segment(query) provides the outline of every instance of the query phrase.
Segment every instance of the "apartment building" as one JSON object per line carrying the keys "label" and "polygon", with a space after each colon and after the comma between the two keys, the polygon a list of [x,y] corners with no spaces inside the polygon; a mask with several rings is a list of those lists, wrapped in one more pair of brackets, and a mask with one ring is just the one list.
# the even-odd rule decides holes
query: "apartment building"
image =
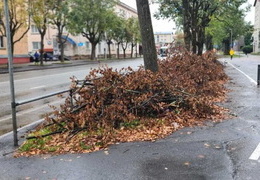
{"label": "apartment building", "polygon": [[[64,50],[64,54],[67,56],[79,56],[90,57],[91,51],[91,43],[88,41],[89,40],[81,35],[74,36],[65,31],[64,34],[64,38],[67,38],[67,42],[65,44]],[[50,52],[56,55],[60,54],[57,41],[57,30],[49,26],[44,40],[44,49],[46,52]],[[32,53],[40,49],[40,37],[37,28],[33,25],[32,24],[29,32],[28,35],[28,50],[31,54]],[[137,12],[135,9],[121,2],[119,2],[115,7],[115,12],[119,15],[127,19],[127,18],[134,17],[138,18]],[[108,47],[105,41],[101,41],[97,46],[96,49],[96,53],[97,57],[102,57],[106,56]],[[115,56],[117,51],[117,46],[115,42],[110,45],[111,49],[111,54]],[[131,49],[129,45],[126,51],[126,54],[130,54]],[[119,53],[123,55],[123,51],[121,47],[119,49]]]}
{"label": "apartment building", "polygon": [[[35,25],[32,24],[28,32],[20,41],[16,43],[14,50],[14,63],[22,63],[29,62],[29,53],[34,53],[35,51],[39,51],[40,47],[40,35]],[[74,36],[70,34],[65,30],[63,38],[67,38],[67,42],[65,43],[64,54],[67,56],[79,56],[90,57],[91,51],[91,46],[90,42],[86,38],[81,35]],[[60,54],[57,41],[57,30],[53,26],[49,25],[44,39],[44,51],[52,53],[55,55],[59,55]],[[121,2],[119,2],[115,7],[115,12],[119,15],[127,19],[131,17],[138,17],[137,10]],[[7,56],[6,37],[0,36],[0,64],[7,64],[8,60]],[[96,53],[97,57],[103,57],[108,54],[107,49],[108,49],[107,45],[105,41],[98,43],[96,49]],[[111,46],[111,52],[114,57],[117,53],[117,46],[115,42]],[[126,50],[126,54],[130,54],[131,51],[130,44]],[[123,52],[122,47],[120,45],[119,52],[122,56]],[[140,48],[136,48],[137,51],[134,53],[138,53],[139,49]],[[19,31],[16,37],[20,37]]]}
{"label": "apartment building", "polygon": [[157,50],[164,46],[168,46],[172,44],[174,40],[174,33],[172,32],[155,32],[154,35],[155,43]]}
{"label": "apartment building", "polygon": [[[28,62],[28,48],[27,33],[19,42],[15,43],[14,48],[13,62],[16,63],[23,63]],[[7,40],[5,36],[0,36],[0,64],[8,64],[8,57],[7,44]],[[23,32],[24,31],[21,31],[17,32],[14,38],[14,40],[16,40],[20,38]]]}
{"label": "apartment building", "polygon": [[255,20],[254,25],[253,40],[253,52],[255,53],[259,53],[260,51],[260,0],[255,0],[254,4],[255,10]]}

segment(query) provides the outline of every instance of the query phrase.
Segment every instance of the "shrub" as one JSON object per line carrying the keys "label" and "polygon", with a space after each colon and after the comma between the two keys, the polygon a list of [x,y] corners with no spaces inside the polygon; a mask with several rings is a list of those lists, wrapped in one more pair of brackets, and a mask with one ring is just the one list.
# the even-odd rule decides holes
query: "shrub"
{"label": "shrub", "polygon": [[242,51],[246,54],[253,52],[253,47],[250,45],[246,45],[248,46],[244,46],[242,49]]}

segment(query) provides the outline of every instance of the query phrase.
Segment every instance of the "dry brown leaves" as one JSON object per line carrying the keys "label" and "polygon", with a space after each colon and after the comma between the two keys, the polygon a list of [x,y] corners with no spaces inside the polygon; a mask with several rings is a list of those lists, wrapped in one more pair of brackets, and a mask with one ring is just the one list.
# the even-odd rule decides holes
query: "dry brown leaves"
{"label": "dry brown leaves", "polygon": [[61,111],[54,111],[55,118],[47,118],[48,123],[54,123],[55,128],[62,126],[65,131],[61,134],[52,135],[45,143],[44,147],[38,148],[32,148],[25,152],[18,151],[15,156],[26,156],[50,153],[56,154],[65,153],[85,153],[107,148],[111,144],[119,142],[142,141],[151,141],[164,137],[181,128],[196,125],[202,125],[204,121],[210,119],[215,121],[223,119],[226,110],[214,103],[224,101],[226,91],[223,84],[227,81],[227,77],[224,73],[222,65],[218,63],[214,54],[210,53],[199,56],[184,52],[186,53],[175,54],[163,61],[158,62],[160,69],[158,73],[153,73],[142,68],[134,72],[131,68],[115,71],[111,68],[103,68],[94,70],[86,77],[86,81],[92,79],[94,86],[88,86],[76,87],[76,82],[71,86],[76,89],[73,99],[75,102],[77,110],[71,109],[71,105],[69,99],[61,107]]}

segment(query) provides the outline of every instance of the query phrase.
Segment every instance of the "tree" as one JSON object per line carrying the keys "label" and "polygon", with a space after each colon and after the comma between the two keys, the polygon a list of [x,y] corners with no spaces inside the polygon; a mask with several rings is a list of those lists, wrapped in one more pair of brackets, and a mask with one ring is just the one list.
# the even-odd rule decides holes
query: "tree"
{"label": "tree", "polygon": [[145,69],[146,69],[150,70],[154,72],[158,71],[158,67],[156,50],[154,38],[153,28],[152,26],[150,10],[148,0],[136,0],[138,15],[138,17],[140,25],[142,41],[143,48],[144,64]]}
{"label": "tree", "polygon": [[197,54],[201,55],[203,50],[203,45],[206,41],[210,41],[212,37],[208,36],[206,37],[206,29],[209,25],[213,17],[217,17],[223,15],[225,15],[227,11],[231,9],[236,8],[237,12],[242,10],[238,8],[247,0],[237,0],[235,1],[223,0],[178,0],[172,1],[158,0],[160,4],[160,11],[157,17],[171,18],[177,20],[177,22],[182,22],[181,26],[182,25],[184,33],[184,39],[188,51],[191,43],[193,53],[197,53]]}
{"label": "tree", "polygon": [[105,32],[105,40],[107,44],[108,48],[108,58],[111,58],[112,57],[111,52],[111,44],[113,44],[113,35],[115,30],[117,26],[117,24],[115,22],[118,17],[116,14],[111,14],[111,17],[108,19],[111,20],[108,24],[108,26]]}
{"label": "tree", "polygon": [[253,48],[252,45],[247,45],[243,47],[242,50],[246,55],[249,53],[253,52]]}
{"label": "tree", "polygon": [[101,41],[104,34],[108,26],[110,14],[114,13],[113,8],[115,4],[115,0],[71,0],[69,1],[70,9],[68,19],[68,30],[73,34],[81,34],[88,39],[91,44],[91,60],[95,59],[96,55],[95,53],[96,47],[97,44]]}
{"label": "tree", "polygon": [[245,32],[246,30],[244,37],[244,41],[245,45],[252,45],[253,41],[252,35],[254,30],[253,24],[252,26],[250,23],[247,23],[245,29],[246,29]]}
{"label": "tree", "polygon": [[131,31],[130,26],[131,26],[130,22],[131,24],[130,20],[132,19],[128,19],[124,21],[123,26],[121,37],[121,46],[123,50],[124,58],[126,58],[126,50],[129,44],[132,40],[133,37]]}
{"label": "tree", "polygon": [[68,34],[67,34],[65,39],[63,36],[64,30],[67,24],[68,13],[69,9],[68,2],[63,0],[50,0],[50,14],[49,23],[53,25],[54,25],[58,32],[57,35],[57,41],[59,45],[60,53],[60,61],[63,62],[64,62],[64,45],[67,41]]}
{"label": "tree", "polygon": [[218,11],[219,13],[220,14],[216,14],[211,18],[211,22],[209,23],[209,27],[207,27],[206,33],[210,36],[212,36],[212,39],[213,43],[218,45],[218,47],[223,47],[224,54],[228,55],[231,47],[231,39],[233,40],[232,41],[240,36],[244,35],[247,30],[247,25],[244,20],[245,12],[248,10],[239,8],[245,1],[241,0],[236,0],[238,1],[232,1],[232,3],[225,4],[225,6],[220,7]]}
{"label": "tree", "polygon": [[113,41],[117,43],[117,56],[119,59],[119,49],[120,45],[122,45],[125,38],[125,36],[127,28],[125,24],[125,20],[123,17],[119,16],[115,13],[110,13],[108,17],[107,18],[107,27],[105,33],[105,39],[108,46],[109,58],[111,58],[111,49],[110,47],[113,42]]}
{"label": "tree", "polygon": [[117,43],[117,57],[120,58],[119,55],[119,49],[120,45],[123,41],[124,31],[123,33],[124,27],[125,19],[120,16],[116,16],[114,19],[113,25],[114,24],[113,28],[111,30],[111,36],[113,40]]}
{"label": "tree", "polygon": [[41,49],[40,50],[40,65],[43,65],[43,61],[44,45],[44,37],[46,33],[48,24],[48,21],[50,17],[50,13],[49,8],[50,10],[50,4],[48,0],[33,0],[31,3],[31,8],[32,20],[34,24],[37,28],[39,32],[41,41],[40,44]]}
{"label": "tree", "polygon": [[[130,39],[131,45],[131,59],[133,56],[134,47],[137,47],[137,43],[141,42],[141,38],[140,29],[139,23],[137,18],[132,17],[128,19],[127,20],[127,26],[129,30],[129,32],[131,35],[131,41]],[[137,51],[136,53],[136,58],[137,56]]]}
{"label": "tree", "polygon": [[[12,54],[14,54],[14,47],[16,43],[23,39],[29,30],[30,26],[30,15],[28,9],[29,6],[26,5],[30,3],[30,1],[28,0],[9,0],[9,5],[8,3],[9,9],[9,20],[10,28],[11,40],[11,44]],[[2,0],[0,3],[0,21],[1,19],[0,27],[0,31],[1,35],[6,37],[6,26],[4,18],[4,5]]]}

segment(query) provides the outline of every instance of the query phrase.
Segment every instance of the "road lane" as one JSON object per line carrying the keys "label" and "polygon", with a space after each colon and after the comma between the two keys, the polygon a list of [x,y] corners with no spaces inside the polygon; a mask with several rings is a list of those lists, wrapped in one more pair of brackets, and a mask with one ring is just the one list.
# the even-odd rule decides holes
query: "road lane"
{"label": "road lane", "polygon": [[[129,66],[136,69],[144,63],[142,57],[137,59],[123,60],[119,61],[117,60],[106,63],[102,62],[98,64],[92,64],[62,68],[30,71],[14,73],[15,92],[16,96],[16,102],[18,102],[42,96],[56,92],[64,90],[69,89],[71,82],[70,78],[74,76],[78,79],[84,79],[92,69],[104,66],[112,67],[118,69]],[[42,118],[45,113],[52,111],[47,104],[53,103],[59,106],[60,102],[60,98],[56,97],[51,97],[51,98],[17,107],[17,112],[18,126],[22,126]],[[11,130],[11,112],[10,99],[9,80],[9,76],[6,74],[2,74],[0,78],[0,134],[7,132]]]}

